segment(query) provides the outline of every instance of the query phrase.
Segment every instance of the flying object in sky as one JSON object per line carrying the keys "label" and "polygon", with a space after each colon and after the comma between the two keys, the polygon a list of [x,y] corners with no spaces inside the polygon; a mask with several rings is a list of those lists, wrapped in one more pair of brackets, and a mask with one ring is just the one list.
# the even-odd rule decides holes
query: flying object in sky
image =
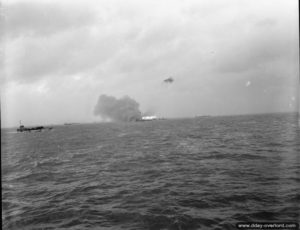
{"label": "flying object in sky", "polygon": [[174,79],[171,77],[170,77],[166,79],[162,82],[167,83],[173,83]]}

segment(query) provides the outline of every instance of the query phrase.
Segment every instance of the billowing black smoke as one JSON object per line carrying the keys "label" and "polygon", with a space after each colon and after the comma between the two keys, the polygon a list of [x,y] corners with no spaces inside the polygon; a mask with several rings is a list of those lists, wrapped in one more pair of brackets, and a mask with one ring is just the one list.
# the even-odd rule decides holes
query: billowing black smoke
{"label": "billowing black smoke", "polygon": [[108,96],[104,94],[99,97],[99,98],[97,103],[94,109],[94,114],[100,116],[105,119],[109,119],[113,121],[135,121],[141,119],[141,113],[139,109],[139,105],[136,101],[131,98],[127,96],[125,96],[122,98],[118,99],[112,96]]}

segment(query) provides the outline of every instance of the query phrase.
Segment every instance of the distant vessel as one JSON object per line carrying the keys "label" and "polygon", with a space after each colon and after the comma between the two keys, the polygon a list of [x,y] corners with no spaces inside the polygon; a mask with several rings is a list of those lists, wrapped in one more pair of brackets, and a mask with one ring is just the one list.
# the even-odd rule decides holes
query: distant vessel
{"label": "distant vessel", "polygon": [[81,123],[64,123],[64,125],[79,125]]}
{"label": "distant vessel", "polygon": [[152,116],[144,116],[140,119],[136,120],[137,121],[148,121],[161,120],[165,120],[165,118],[161,118],[154,115]]}
{"label": "distant vessel", "polygon": [[140,119],[143,121],[157,120],[158,118],[155,116],[144,116]]}
{"label": "distant vessel", "polygon": [[212,116],[210,115],[199,115],[195,116],[195,118],[207,118]]}

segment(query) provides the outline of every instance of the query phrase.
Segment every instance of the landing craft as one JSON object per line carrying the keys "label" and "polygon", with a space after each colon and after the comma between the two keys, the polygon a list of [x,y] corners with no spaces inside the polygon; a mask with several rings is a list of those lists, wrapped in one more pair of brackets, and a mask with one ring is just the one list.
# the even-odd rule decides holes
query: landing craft
{"label": "landing craft", "polygon": [[48,129],[50,130],[54,127],[49,127],[45,128],[44,126],[28,127],[25,127],[25,126],[21,124],[21,120],[20,122],[20,125],[18,129],[17,128],[17,132],[25,132],[38,131],[40,132],[44,129]]}

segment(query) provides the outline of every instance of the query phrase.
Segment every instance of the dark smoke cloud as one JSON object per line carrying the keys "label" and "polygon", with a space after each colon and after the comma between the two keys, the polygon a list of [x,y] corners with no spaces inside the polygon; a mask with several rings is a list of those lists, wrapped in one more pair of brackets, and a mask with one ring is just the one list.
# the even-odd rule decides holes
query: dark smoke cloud
{"label": "dark smoke cloud", "polygon": [[139,109],[139,104],[133,99],[127,96],[125,96],[122,98],[118,99],[112,96],[108,96],[104,94],[99,97],[99,98],[97,103],[94,109],[94,114],[100,116],[105,119],[109,119],[113,121],[135,121],[141,119],[141,113]]}

